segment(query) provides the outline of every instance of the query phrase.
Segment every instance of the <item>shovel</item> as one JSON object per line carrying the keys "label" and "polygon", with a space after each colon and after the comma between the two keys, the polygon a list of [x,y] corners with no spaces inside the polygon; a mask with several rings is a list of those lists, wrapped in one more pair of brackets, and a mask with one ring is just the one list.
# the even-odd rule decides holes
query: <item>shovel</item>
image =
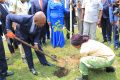
{"label": "shovel", "polygon": [[[37,50],[38,52],[49,57],[50,58],[55,61],[58,62],[57,57],[51,56],[49,54],[45,53],[42,51],[38,49]],[[31,45],[17,37],[13,38],[24,44],[34,49],[35,49],[37,48],[33,48],[35,47]]]}

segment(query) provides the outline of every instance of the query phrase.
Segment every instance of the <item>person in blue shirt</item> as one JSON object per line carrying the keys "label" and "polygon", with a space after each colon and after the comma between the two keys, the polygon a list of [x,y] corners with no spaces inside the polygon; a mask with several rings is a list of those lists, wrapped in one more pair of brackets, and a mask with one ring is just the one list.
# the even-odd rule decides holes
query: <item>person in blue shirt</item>
{"label": "person in blue shirt", "polygon": [[111,37],[112,27],[110,23],[109,16],[109,12],[108,14],[109,10],[109,4],[110,6],[109,0],[103,0],[103,10],[101,22],[102,31],[103,39],[102,43],[107,42],[108,42],[109,45],[111,42]]}
{"label": "person in blue shirt", "polygon": [[118,17],[114,14],[113,13],[113,12],[117,7],[112,4],[116,1],[118,0],[110,0],[110,4],[111,4],[109,8],[110,22],[113,27],[113,34],[114,32],[113,36],[114,44],[114,49],[117,50],[118,50],[119,44],[119,38],[118,27],[116,23],[117,23],[118,19]]}

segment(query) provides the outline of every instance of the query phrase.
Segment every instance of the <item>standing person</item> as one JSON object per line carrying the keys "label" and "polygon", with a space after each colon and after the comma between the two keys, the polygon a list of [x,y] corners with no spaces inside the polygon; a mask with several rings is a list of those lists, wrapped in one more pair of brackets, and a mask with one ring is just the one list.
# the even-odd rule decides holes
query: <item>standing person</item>
{"label": "standing person", "polygon": [[[8,68],[5,56],[5,52],[2,39],[3,30],[2,29],[2,24],[1,20],[0,20],[0,80],[6,80],[6,77],[9,76],[13,75],[15,73],[12,72],[8,72],[8,70],[7,72]],[[1,19],[1,15],[0,13],[0,19]]]}
{"label": "standing person", "polygon": [[[36,12],[34,16],[32,15],[21,15],[9,14],[6,19],[6,23],[7,35],[9,38],[14,38],[15,36],[11,30],[11,25],[9,25],[13,22],[15,22],[19,24],[20,25],[19,29],[20,35],[20,39],[21,39],[28,43],[33,45],[36,49],[38,49],[42,50],[41,46],[40,46],[39,42],[40,30],[41,32],[40,27],[43,27],[44,23],[45,25],[46,19],[46,18],[43,12]],[[31,48],[24,44],[22,44],[22,45],[24,49],[26,58],[28,65],[29,68],[32,73],[32,74],[37,75],[38,75],[37,71],[35,70],[33,60]],[[47,66],[51,66],[51,64],[47,62],[47,61],[44,55],[39,53],[40,52],[35,51],[36,54],[41,64]]]}
{"label": "standing person", "polygon": [[[50,27],[51,25],[51,43],[54,48],[58,46],[62,48],[63,46],[64,48],[65,42],[64,34],[62,30],[63,30],[64,20],[64,12],[68,11],[66,10],[65,9],[63,1],[57,0],[49,0],[48,4],[47,13],[47,20]],[[55,31],[55,28],[58,28],[60,30]],[[57,22],[57,26],[56,24]]]}
{"label": "standing person", "polygon": [[[31,6],[32,4],[31,9],[31,13],[34,14],[39,11],[43,11],[46,16],[47,16],[47,10],[48,0],[35,0],[31,2]],[[50,39],[50,35],[49,26],[46,20],[46,25],[45,23],[44,27],[40,28],[42,29],[40,37],[41,46],[42,44],[45,45],[46,43],[46,33],[47,35],[47,39]]]}
{"label": "standing person", "polygon": [[[69,1],[71,0],[64,0],[64,2],[65,8],[70,10],[70,3],[73,3],[72,4],[72,35],[74,33],[74,29],[75,17],[75,11],[74,7],[76,6],[76,1],[74,0],[72,0],[72,2]],[[68,29],[66,30],[70,31],[70,13],[65,13],[64,20],[65,18],[65,27]],[[68,40],[70,38],[70,34],[68,31],[67,34],[66,36]]]}
{"label": "standing person", "polygon": [[105,45],[97,41],[90,39],[89,38],[87,35],[83,35],[77,34],[75,35],[73,35],[71,39],[71,44],[76,48],[80,49],[80,56],[81,54],[80,63],[80,71],[82,75],[82,77],[80,78],[75,79],[78,80],[89,80],[88,77],[89,74],[88,73],[89,69],[97,69],[95,70],[102,68],[100,69],[105,68],[105,71],[108,72],[113,72],[115,71],[113,67],[111,65],[113,64],[115,57],[115,55],[113,51],[111,50],[113,49],[111,49]]}
{"label": "standing person", "polygon": [[[0,0],[0,5],[1,19],[2,25],[4,33],[5,35],[6,33],[5,28],[6,16],[9,14],[8,3],[4,1],[6,0]],[[7,38],[8,47],[11,54],[14,54],[15,52],[14,47],[17,48],[17,45],[15,41],[11,39]],[[13,29],[12,28],[12,30],[13,30]]]}
{"label": "standing person", "polygon": [[116,5],[112,5],[112,4],[113,4],[118,0],[110,0],[111,4],[110,8],[109,6],[110,21],[110,22],[113,27],[113,34],[114,48],[116,50],[118,50],[119,46],[119,35],[118,28],[117,24],[118,18],[114,13],[113,15],[114,10],[118,7]]}
{"label": "standing person", "polygon": [[103,0],[103,10],[101,22],[102,31],[103,39],[102,43],[107,42],[108,42],[109,45],[111,43],[111,39],[112,27],[110,23],[109,16],[109,12],[108,14],[109,10],[109,6],[110,4],[108,0]]}
{"label": "standing person", "polygon": [[81,34],[83,34],[83,21],[81,19],[82,8],[81,8],[83,0],[76,0],[77,8],[78,21],[78,28],[79,34],[83,35]]}
{"label": "standing person", "polygon": [[91,39],[96,39],[96,31],[97,23],[99,25],[101,21],[102,13],[103,5],[101,0],[83,0],[82,7],[82,13],[83,27],[83,35],[89,35]]}
{"label": "standing person", "polygon": [[[10,3],[9,7],[9,11],[15,14],[20,15],[27,15],[29,11],[29,7],[30,8],[28,1],[27,3],[27,0],[11,0]],[[22,44],[21,45],[18,41],[18,45],[20,52],[23,63],[27,62],[26,61],[25,57],[25,53],[23,49]],[[19,37],[20,33],[19,35],[19,30],[16,29],[16,25],[18,29],[19,25],[20,26],[19,24],[13,23],[13,25],[15,32],[16,36]]]}

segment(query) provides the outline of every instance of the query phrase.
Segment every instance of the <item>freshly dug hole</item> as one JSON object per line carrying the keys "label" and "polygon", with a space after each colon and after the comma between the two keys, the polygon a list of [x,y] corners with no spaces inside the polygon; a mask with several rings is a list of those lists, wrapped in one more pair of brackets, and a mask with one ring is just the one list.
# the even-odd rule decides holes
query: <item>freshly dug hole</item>
{"label": "freshly dug hole", "polygon": [[69,71],[70,70],[63,68],[65,67],[60,67],[56,72],[55,70],[54,75],[60,78],[65,76],[68,75]]}

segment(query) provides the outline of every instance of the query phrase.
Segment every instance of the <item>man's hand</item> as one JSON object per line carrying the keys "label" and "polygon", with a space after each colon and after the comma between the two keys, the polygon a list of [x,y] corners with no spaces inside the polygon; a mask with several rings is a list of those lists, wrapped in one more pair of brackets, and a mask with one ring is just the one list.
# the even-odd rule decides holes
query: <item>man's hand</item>
{"label": "man's hand", "polygon": [[39,49],[38,44],[34,44],[35,51],[38,51]]}
{"label": "man's hand", "polygon": [[15,39],[14,38],[16,37],[14,33],[11,31],[7,31],[6,37],[7,36],[9,38]]}

